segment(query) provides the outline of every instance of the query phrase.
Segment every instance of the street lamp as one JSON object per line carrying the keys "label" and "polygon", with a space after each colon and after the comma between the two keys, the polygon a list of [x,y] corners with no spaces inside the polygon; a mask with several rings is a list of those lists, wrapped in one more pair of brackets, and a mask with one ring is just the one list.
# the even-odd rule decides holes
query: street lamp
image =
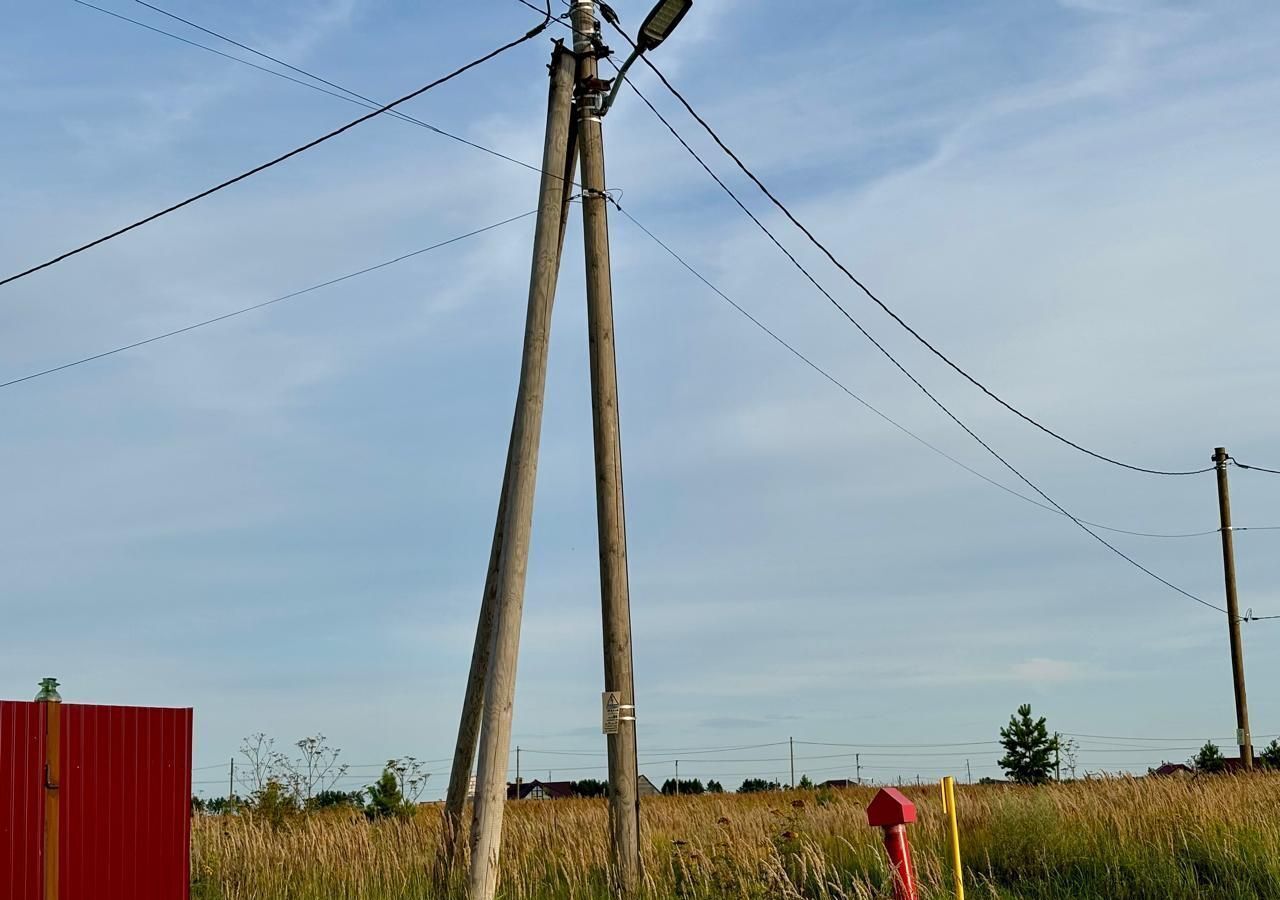
{"label": "street lamp", "polygon": [[640,55],[657,47],[667,39],[691,8],[694,0],[660,0],[650,12],[641,26],[635,48],[619,70],[613,86],[601,109],[601,116],[610,109],[618,94],[627,72],[631,66]]}

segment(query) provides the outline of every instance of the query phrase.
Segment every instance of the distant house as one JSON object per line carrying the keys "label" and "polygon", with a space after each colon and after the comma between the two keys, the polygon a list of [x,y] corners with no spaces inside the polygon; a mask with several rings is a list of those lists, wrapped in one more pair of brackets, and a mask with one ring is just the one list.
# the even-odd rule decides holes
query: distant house
{"label": "distant house", "polygon": [[821,783],[818,787],[827,788],[842,789],[857,786],[858,782],[848,779],[831,779]]}
{"label": "distant house", "polygon": [[518,791],[515,783],[508,783],[507,798],[510,800],[519,799],[542,800],[571,798],[577,796],[573,782],[567,781],[542,781],[536,780],[519,782]]}
{"label": "distant house", "polygon": [[651,781],[647,776],[641,774],[638,779],[637,792],[639,797],[659,796],[661,792]]}
{"label": "distant house", "polygon": [[1190,776],[1194,774],[1194,770],[1190,767],[1182,763],[1165,763],[1152,771],[1152,775],[1160,777],[1169,777]]}

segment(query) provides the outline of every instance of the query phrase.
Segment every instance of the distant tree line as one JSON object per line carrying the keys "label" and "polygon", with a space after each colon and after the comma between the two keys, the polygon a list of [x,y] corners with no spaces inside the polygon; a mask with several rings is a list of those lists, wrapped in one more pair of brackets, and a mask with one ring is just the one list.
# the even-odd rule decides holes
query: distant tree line
{"label": "distant tree line", "polygon": [[389,759],[377,779],[364,788],[350,791],[339,789],[338,784],[349,775],[349,766],[338,761],[342,750],[329,746],[324,734],[307,737],[295,743],[299,755],[294,756],[275,750],[275,740],[259,733],[242,740],[237,780],[242,793],[212,799],[192,798],[192,811],[212,815],[252,813],[276,826],[301,813],[326,810],[345,810],[363,814],[372,819],[411,815],[430,777],[419,760],[413,757]]}

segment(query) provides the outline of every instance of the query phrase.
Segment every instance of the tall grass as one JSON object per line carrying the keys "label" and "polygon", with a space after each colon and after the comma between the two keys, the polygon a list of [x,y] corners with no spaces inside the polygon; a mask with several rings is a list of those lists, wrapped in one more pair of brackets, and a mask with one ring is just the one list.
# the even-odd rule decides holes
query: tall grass
{"label": "tall grass", "polygon": [[[999,786],[961,788],[957,801],[970,898],[1153,900],[1280,898],[1280,776],[1191,779],[1119,779],[1027,788]],[[647,799],[642,808],[646,887],[651,897],[690,900],[801,898],[837,900],[888,897],[889,879],[878,832],[867,827],[864,810],[874,791],[869,789]],[[371,822],[350,814],[302,816],[275,827],[250,815],[198,818],[193,835],[193,896],[199,900],[406,900],[464,897],[461,881],[442,879],[434,864],[442,823],[438,808],[427,807],[410,821]],[[517,802],[507,807],[500,894],[509,900],[598,900],[609,896],[608,826],[604,801]],[[936,789],[904,789],[917,803],[920,821],[909,830],[926,899],[951,896],[943,820]]]}

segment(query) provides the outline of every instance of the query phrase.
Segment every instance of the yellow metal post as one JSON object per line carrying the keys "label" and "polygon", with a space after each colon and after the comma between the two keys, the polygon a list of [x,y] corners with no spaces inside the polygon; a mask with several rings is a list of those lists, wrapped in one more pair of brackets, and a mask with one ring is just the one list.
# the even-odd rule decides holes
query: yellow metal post
{"label": "yellow metal post", "polygon": [[955,781],[953,777],[948,776],[941,780],[941,789],[944,813],[946,817],[949,830],[951,857],[954,879],[955,893],[957,900],[963,900],[964,896],[963,875],[954,791]]}

